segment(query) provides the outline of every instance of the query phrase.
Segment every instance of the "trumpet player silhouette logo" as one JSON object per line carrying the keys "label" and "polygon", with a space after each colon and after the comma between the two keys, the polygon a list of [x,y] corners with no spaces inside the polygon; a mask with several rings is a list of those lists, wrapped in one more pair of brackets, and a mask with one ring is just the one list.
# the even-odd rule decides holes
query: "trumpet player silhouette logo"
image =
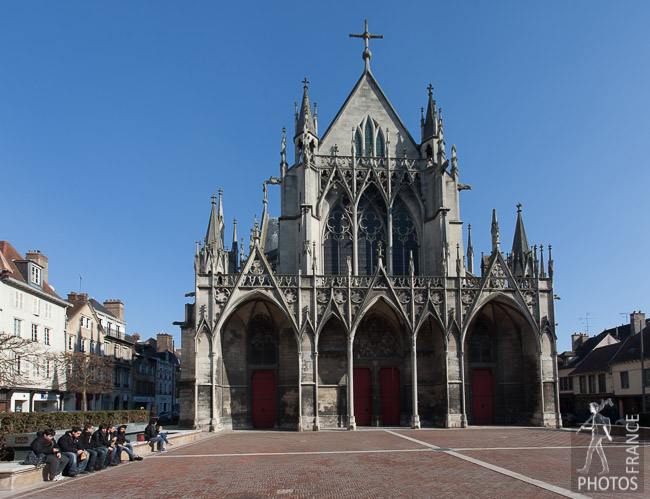
{"label": "trumpet player silhouette logo", "polygon": [[610,419],[599,413],[607,406],[614,406],[610,398],[609,398],[598,403],[592,402],[589,406],[591,415],[587,421],[578,428],[577,432],[586,429],[591,429],[591,439],[587,453],[585,463],[583,467],[577,470],[577,472],[585,474],[589,472],[594,451],[597,453],[601,460],[602,470],[598,473],[601,475],[609,473],[609,468],[606,456],[602,446],[602,441],[605,436],[611,442],[611,424]]}

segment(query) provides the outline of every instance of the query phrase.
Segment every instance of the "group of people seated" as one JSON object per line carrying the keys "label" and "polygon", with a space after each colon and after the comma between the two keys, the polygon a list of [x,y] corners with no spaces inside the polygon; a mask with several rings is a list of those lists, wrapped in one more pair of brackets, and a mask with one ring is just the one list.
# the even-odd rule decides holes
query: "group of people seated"
{"label": "group of people seated", "polygon": [[[37,455],[43,455],[46,463],[49,467],[49,479],[53,481],[62,480],[64,476],[73,477],[102,470],[109,466],[116,466],[122,462],[121,456],[122,452],[126,452],[130,461],[139,461],[143,458],[135,454],[133,447],[126,435],[127,425],[122,425],[116,428],[113,424],[100,424],[97,431],[91,423],[86,423],[83,428],[75,427],[68,431],[55,442],[54,438],[56,433],[52,428],[37,433],[37,437],[31,444],[32,451]],[[171,445],[168,441],[166,435],[158,424],[156,419],[152,419],[144,430],[145,440],[157,443],[159,452],[165,451],[163,442]]]}

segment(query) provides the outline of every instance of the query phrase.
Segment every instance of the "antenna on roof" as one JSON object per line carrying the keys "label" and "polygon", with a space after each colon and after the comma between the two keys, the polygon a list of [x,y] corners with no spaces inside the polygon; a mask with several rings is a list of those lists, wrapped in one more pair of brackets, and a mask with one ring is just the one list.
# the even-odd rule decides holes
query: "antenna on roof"
{"label": "antenna on roof", "polygon": [[82,276],[83,275],[79,274],[79,282],[80,280],[79,289],[79,293],[81,293],[82,287]]}
{"label": "antenna on roof", "polygon": [[586,335],[589,335],[589,320],[591,315],[593,315],[589,312],[585,312],[585,317],[580,318],[580,319],[584,326]]}

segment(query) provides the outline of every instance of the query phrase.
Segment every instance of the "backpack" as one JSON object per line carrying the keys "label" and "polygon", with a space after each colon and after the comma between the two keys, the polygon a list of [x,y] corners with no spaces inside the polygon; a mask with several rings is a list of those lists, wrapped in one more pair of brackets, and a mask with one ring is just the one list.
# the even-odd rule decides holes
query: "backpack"
{"label": "backpack", "polygon": [[26,465],[30,465],[39,466],[45,464],[46,460],[46,457],[44,453],[36,454],[34,451],[30,450],[24,460],[21,464]]}

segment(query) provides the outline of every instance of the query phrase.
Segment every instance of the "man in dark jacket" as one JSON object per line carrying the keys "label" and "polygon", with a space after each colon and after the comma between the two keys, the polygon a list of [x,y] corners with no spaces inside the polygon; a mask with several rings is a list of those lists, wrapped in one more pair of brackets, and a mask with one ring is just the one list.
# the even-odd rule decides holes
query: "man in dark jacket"
{"label": "man in dark jacket", "polygon": [[96,469],[100,469],[105,468],[108,464],[107,455],[115,449],[110,444],[108,437],[107,428],[107,424],[100,424],[98,430],[93,433],[91,441],[94,448],[98,453],[98,460]]}
{"label": "man in dark jacket", "polygon": [[55,431],[51,429],[47,429],[37,433],[37,437],[31,444],[31,448],[34,453],[38,455],[41,454],[45,455],[46,462],[49,466],[49,480],[56,481],[62,479],[62,472],[68,463],[68,459],[64,454],[63,456],[58,448],[54,446],[54,441]]}
{"label": "man in dark jacket", "polygon": [[78,427],[74,427],[59,438],[58,443],[61,453],[70,459],[67,467],[64,471],[64,474],[73,477],[79,474],[84,474],[88,472],[85,470],[88,464],[87,452],[84,456],[84,451],[79,440],[82,430]]}
{"label": "man in dark jacket", "polygon": [[157,442],[159,452],[163,452],[166,450],[163,446],[163,442],[165,439],[161,436],[159,434],[157,427],[157,419],[152,418],[147,426],[144,431],[144,436],[146,441],[151,442]]}
{"label": "man in dark jacket", "polygon": [[88,461],[87,468],[88,472],[93,472],[100,469],[98,467],[99,463],[98,461],[99,455],[98,451],[94,447],[92,441],[93,430],[94,428],[91,423],[86,423],[82,432],[79,438],[79,443],[82,449],[86,450]]}
{"label": "man in dark jacket", "polygon": [[141,456],[135,455],[132,444],[131,444],[129,439],[126,438],[126,433],[127,425],[121,425],[118,429],[116,433],[116,440],[115,444],[118,449],[117,459],[120,460],[122,451],[126,451],[129,456],[129,461],[133,461],[135,460],[139,461],[143,459]]}

